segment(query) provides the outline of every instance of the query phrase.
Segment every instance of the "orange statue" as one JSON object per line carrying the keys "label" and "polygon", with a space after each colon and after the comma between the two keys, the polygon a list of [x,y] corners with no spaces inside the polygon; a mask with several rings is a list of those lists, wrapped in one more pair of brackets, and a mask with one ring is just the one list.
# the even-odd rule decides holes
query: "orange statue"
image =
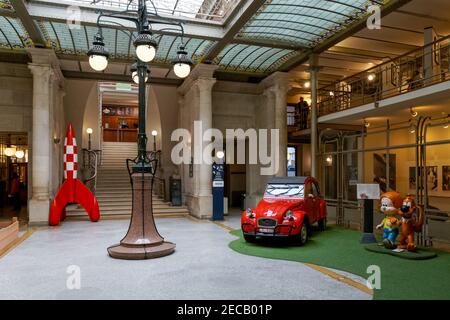
{"label": "orange statue", "polygon": [[[399,223],[401,227],[401,232],[399,240],[400,242],[398,248],[405,249],[409,251],[415,251],[417,247],[416,246],[414,240],[414,232],[420,232],[424,223],[424,210],[422,205],[417,206],[414,199],[413,195],[408,195],[403,201],[403,203],[399,211],[399,215],[402,217]],[[418,210],[418,216],[417,220],[413,218],[414,213]]]}

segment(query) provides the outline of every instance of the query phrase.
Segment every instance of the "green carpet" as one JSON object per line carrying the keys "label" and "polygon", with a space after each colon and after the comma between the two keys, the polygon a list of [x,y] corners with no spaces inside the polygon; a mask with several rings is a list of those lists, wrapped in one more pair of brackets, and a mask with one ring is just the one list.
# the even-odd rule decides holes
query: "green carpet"
{"label": "green carpet", "polygon": [[373,265],[379,266],[381,270],[381,289],[374,291],[374,299],[450,299],[450,253],[435,251],[438,255],[435,259],[423,260],[407,260],[385,254],[376,253],[365,250],[363,245],[359,244],[361,233],[356,231],[335,227],[328,227],[325,232],[314,231],[307,244],[303,247],[272,244],[268,242],[246,243],[243,238],[241,230],[237,230],[230,232],[240,238],[228,244],[231,249],[243,254],[268,258],[294,261],[310,263],[352,273],[365,278],[369,276],[366,272],[368,266]]}
{"label": "green carpet", "polygon": [[434,258],[438,255],[436,252],[428,249],[422,248],[418,248],[416,251],[412,252],[405,250],[401,252],[396,252],[391,249],[388,249],[378,244],[370,244],[364,246],[365,249],[374,252],[378,253],[387,254],[398,257],[398,258],[414,260],[422,260]]}

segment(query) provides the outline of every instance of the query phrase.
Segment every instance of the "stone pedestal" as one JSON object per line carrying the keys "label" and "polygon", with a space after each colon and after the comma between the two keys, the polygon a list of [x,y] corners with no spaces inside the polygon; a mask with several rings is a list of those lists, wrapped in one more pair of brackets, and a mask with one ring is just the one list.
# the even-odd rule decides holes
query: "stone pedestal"
{"label": "stone pedestal", "polygon": [[162,236],[157,231],[153,216],[152,205],[152,175],[148,173],[132,173],[133,201],[133,206],[131,219],[128,231],[124,238],[119,243],[108,248],[108,252],[111,257],[119,259],[136,260],[156,258],[168,255],[174,252],[175,248],[175,244],[170,242],[166,242]]}

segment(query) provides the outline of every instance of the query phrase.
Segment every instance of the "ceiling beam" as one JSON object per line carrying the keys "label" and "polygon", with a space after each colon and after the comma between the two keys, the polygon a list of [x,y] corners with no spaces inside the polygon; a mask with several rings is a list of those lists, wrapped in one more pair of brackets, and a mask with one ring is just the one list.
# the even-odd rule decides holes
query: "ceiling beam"
{"label": "ceiling beam", "polygon": [[[65,78],[74,79],[86,79],[95,80],[112,81],[127,82],[131,82],[131,78],[129,75],[117,74],[112,74],[89,72],[65,71],[63,70],[62,72]],[[158,84],[175,86],[179,86],[183,81],[178,79],[158,78],[153,77],[149,77],[148,82],[150,84]]]}
{"label": "ceiling beam", "polygon": [[238,33],[251,18],[261,7],[267,0],[247,0],[242,2],[239,9],[234,11],[234,16],[228,19],[227,23],[224,28],[224,32],[222,38],[212,47],[204,58],[204,62],[210,62],[230,43],[232,43],[235,37]]}
{"label": "ceiling beam", "polygon": [[[345,39],[366,28],[366,25],[368,16],[366,13],[362,18],[352,23],[346,28],[337,33],[333,36],[323,41],[318,45],[311,50],[294,57],[286,62],[280,67],[279,71],[288,71],[293,68],[307,61],[312,54],[319,54],[327,50],[338,43]],[[381,7],[381,16],[383,17],[396,10],[403,6],[412,0],[391,0],[385,5]]]}
{"label": "ceiling beam", "polygon": [[36,25],[31,17],[23,0],[10,0],[11,3],[15,11],[17,16],[21,21],[25,29],[29,35],[35,46],[36,47],[45,47],[46,42],[44,37],[39,29]]}

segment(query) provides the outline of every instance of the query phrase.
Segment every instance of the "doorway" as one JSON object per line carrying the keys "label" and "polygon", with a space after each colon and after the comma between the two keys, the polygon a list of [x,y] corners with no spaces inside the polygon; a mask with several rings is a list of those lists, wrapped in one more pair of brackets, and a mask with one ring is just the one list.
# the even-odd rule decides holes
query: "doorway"
{"label": "doorway", "polygon": [[[245,206],[246,182],[246,170],[247,164],[238,164],[238,155],[237,148],[238,146],[237,139],[235,139],[234,146],[234,159],[233,163],[225,163],[224,195],[228,200],[228,208],[230,212],[237,212],[241,213]],[[247,145],[247,142],[244,143]]]}
{"label": "doorway", "polygon": [[103,133],[102,142],[137,142],[138,126],[138,100],[136,88],[132,85],[125,86],[117,83],[114,84],[100,83],[101,99],[101,117]]}
{"label": "doorway", "polygon": [[15,217],[22,226],[28,222],[28,212],[27,210],[28,202],[28,140],[27,133],[20,133],[0,132],[0,220],[10,220]]}

